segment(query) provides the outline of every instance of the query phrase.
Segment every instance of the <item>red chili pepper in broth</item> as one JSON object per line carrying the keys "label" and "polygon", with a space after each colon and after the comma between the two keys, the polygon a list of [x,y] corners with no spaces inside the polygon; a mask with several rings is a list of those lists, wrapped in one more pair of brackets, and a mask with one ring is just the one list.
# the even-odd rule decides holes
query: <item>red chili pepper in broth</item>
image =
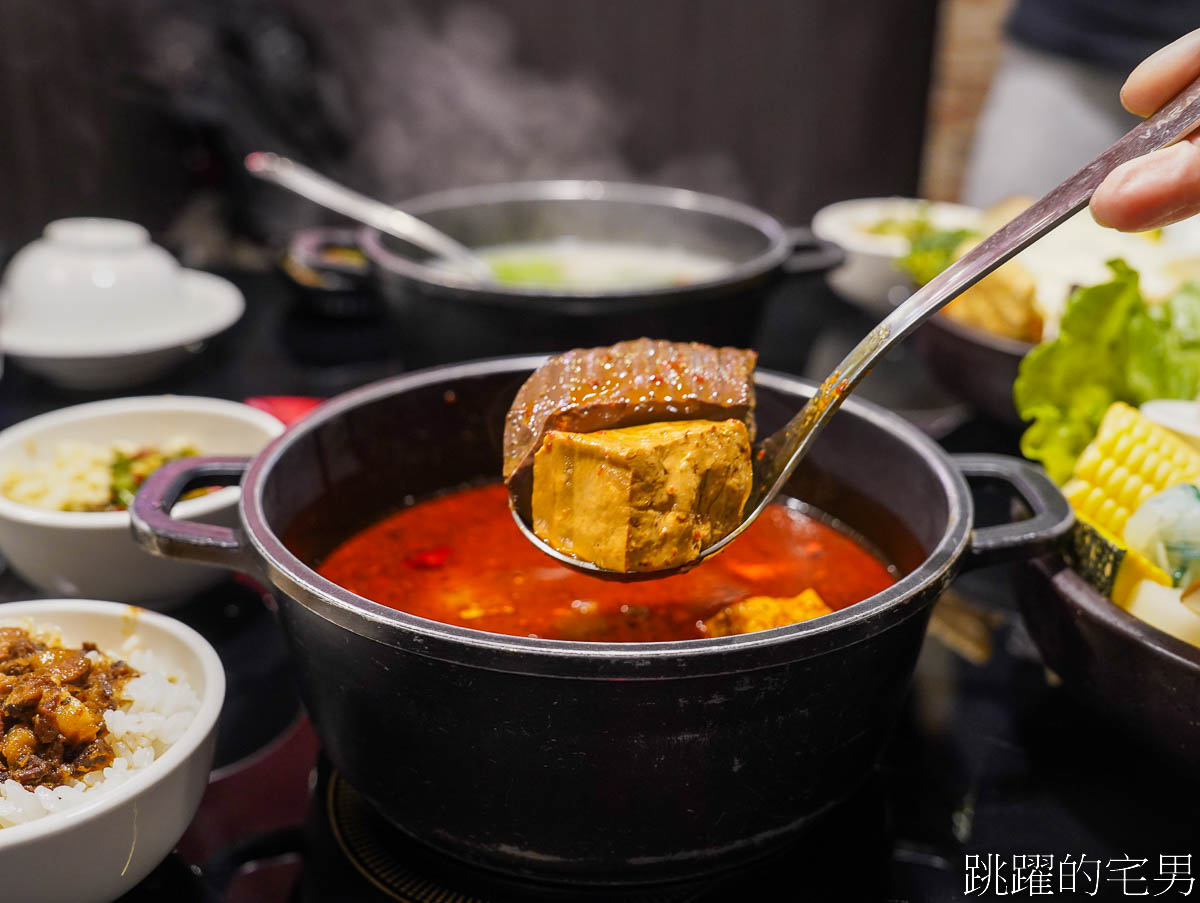
{"label": "red chili pepper in broth", "polygon": [[451,552],[451,546],[440,546],[421,551],[404,560],[405,564],[415,569],[428,570],[438,569],[445,565]]}

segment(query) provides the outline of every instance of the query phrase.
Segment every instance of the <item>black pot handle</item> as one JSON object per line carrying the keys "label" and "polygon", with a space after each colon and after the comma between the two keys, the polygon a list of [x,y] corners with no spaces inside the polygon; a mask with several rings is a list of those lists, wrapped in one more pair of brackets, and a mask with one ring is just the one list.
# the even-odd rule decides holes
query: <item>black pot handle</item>
{"label": "black pot handle", "polygon": [[239,531],[227,527],[173,519],[169,512],[183,493],[194,486],[237,485],[250,464],[251,458],[238,456],[211,456],[180,459],[168,462],[153,472],[141,486],[130,509],[132,530],[135,538],[146,550],[158,556],[226,567],[246,573],[255,573],[255,565],[249,546]]}
{"label": "black pot handle", "polygon": [[841,265],[846,260],[846,254],[840,246],[827,240],[816,237],[809,227],[789,227],[786,231],[787,238],[792,248],[792,252],[782,265],[783,271],[789,275],[807,275],[827,272]]}
{"label": "black pot handle", "polygon": [[977,528],[972,531],[968,551],[963,563],[966,569],[1037,556],[1052,551],[1061,539],[1071,528],[1075,520],[1073,510],[1059,489],[1042,470],[1022,460],[1010,456],[987,454],[964,454],[951,456],[954,462],[966,478],[991,478],[1007,483],[1034,513],[1031,518],[1006,524]]}

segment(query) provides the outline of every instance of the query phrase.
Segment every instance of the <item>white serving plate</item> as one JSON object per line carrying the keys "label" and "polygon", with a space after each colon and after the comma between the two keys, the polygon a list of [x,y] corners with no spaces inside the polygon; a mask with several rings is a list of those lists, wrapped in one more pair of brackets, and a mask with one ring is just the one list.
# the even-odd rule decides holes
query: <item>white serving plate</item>
{"label": "white serving plate", "polygon": [[0,351],[24,368],[59,385],[74,389],[110,390],[143,384],[170,370],[203,348],[204,342],[238,322],[244,310],[244,299],[237,287],[223,278],[204,272],[184,269],[179,272],[179,295],[172,303],[171,318],[153,321],[123,320],[77,332],[64,322],[59,329],[19,320],[10,321],[2,315],[8,297],[0,295]]}

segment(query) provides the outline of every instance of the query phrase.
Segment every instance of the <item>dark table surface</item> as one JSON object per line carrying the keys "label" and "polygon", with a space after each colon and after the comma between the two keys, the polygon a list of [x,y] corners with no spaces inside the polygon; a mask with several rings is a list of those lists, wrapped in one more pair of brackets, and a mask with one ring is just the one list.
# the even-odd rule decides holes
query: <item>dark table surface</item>
{"label": "dark table surface", "polygon": [[[1200,788],[1195,769],[1161,757],[1141,738],[1125,734],[1098,712],[1083,708],[1046,673],[1016,611],[1016,566],[988,568],[963,576],[938,604],[917,671],[909,705],[883,764],[862,799],[830,822],[819,856],[798,854],[789,873],[794,885],[775,896],[752,890],[758,899],[939,901],[1007,896],[1049,896],[1072,899],[1186,895],[1200,866],[1185,858],[1200,853]],[[309,310],[277,274],[234,274],[248,301],[243,320],[180,370],[131,394],[171,392],[240,399],[256,395],[331,395],[406,369],[391,351],[395,327],[374,314],[335,318]],[[236,710],[239,685],[275,686],[269,730],[278,732],[297,715],[281,642],[256,591],[233,582],[177,611],[214,641],[229,668],[253,655],[263,666],[231,681],[230,704]],[[821,377],[873,320],[820,288],[780,291],[771,301],[759,344],[761,366]],[[910,350],[901,347],[860,391],[911,417],[953,451],[1017,452],[1017,432],[981,418],[930,383]],[[281,849],[217,894],[205,878],[218,838],[189,839],[128,899],[278,900],[322,898],[301,892],[314,857]],[[8,364],[0,384],[0,427],[41,412],[103,396],[57,389]],[[32,598],[38,594],[14,575],[0,574],[0,599]],[[223,739],[218,759],[233,760],[258,738]],[[981,518],[998,517],[1008,502],[980,494]],[[313,756],[310,739],[298,747]]]}

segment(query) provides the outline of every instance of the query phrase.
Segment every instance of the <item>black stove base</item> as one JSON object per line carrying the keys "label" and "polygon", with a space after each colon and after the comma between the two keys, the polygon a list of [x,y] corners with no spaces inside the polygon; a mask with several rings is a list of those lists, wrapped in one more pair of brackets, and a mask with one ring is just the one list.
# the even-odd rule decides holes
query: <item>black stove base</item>
{"label": "black stove base", "polygon": [[[400,901],[404,903],[494,903],[586,901],[623,901],[627,903],[702,903],[740,899],[832,900],[841,899],[871,900],[885,897],[892,850],[887,804],[876,779],[790,845],[750,865],[702,880],[634,889],[590,888],[535,882],[464,863],[419,843],[386,820],[322,759],[306,831],[305,862],[296,896],[304,903]],[[777,897],[781,888],[789,889],[785,897]]]}

